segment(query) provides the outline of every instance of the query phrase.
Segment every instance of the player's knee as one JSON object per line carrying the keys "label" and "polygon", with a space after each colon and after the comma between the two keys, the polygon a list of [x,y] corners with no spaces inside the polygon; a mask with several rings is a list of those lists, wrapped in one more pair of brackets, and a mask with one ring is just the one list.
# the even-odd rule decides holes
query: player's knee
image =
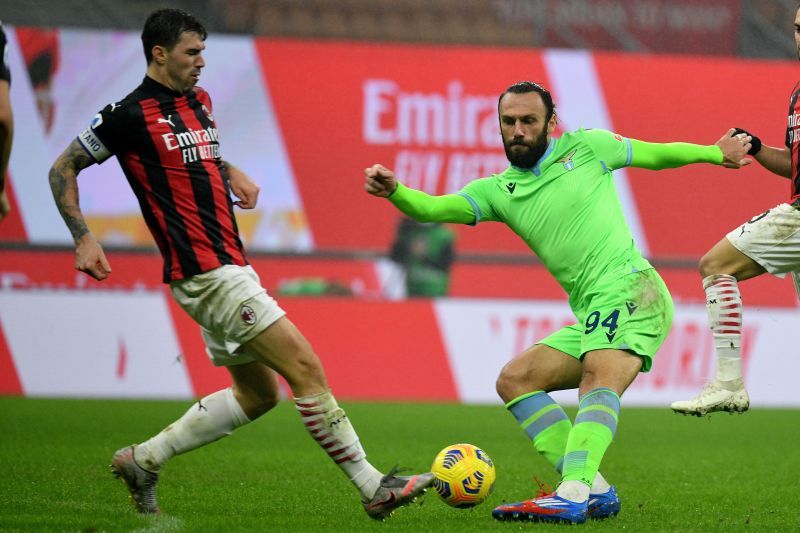
{"label": "player's knee", "polygon": [[501,399],[507,403],[517,397],[527,392],[525,382],[520,375],[507,365],[501,371],[496,381],[496,390]]}
{"label": "player's knee", "polygon": [[508,403],[507,397],[508,393],[508,383],[502,373],[498,377],[496,381],[496,391],[498,395],[503,401],[503,402]]}
{"label": "player's knee", "polygon": [[718,270],[721,266],[720,263],[716,257],[712,252],[708,252],[701,258],[699,262],[698,267],[700,273],[703,278],[707,277],[711,275],[719,273]]}

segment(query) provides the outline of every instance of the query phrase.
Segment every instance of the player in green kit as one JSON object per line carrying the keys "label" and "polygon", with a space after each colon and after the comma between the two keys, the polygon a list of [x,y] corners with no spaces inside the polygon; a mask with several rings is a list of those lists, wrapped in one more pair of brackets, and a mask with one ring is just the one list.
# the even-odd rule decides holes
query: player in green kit
{"label": "player in green kit", "polygon": [[[366,191],[372,195],[388,198],[402,213],[421,222],[445,222],[471,224],[488,221],[504,222],[530,247],[565,290],[577,322],[550,335],[507,363],[497,380],[497,391],[538,451],[563,475],[556,492],[496,508],[492,515],[499,520],[525,520],[582,523],[588,518],[604,518],[619,513],[620,503],[616,491],[597,470],[617,428],[621,396],[638,374],[651,369],[653,357],[668,334],[674,307],[664,282],[635,246],[614,186],[611,171],[628,166],[658,170],[702,162],[738,168],[750,162],[744,158],[750,146],[750,136],[736,136],[733,129],[711,147],[685,143],[655,144],[634,140],[603,130],[579,130],[552,137],[558,119],[550,92],[534,82],[520,82],[508,88],[500,97],[498,107],[502,139],[510,165],[503,173],[472,181],[457,194],[434,196],[401,185],[390,170],[378,164],[366,169]],[[573,424],[548,392],[579,388],[579,410]]]}

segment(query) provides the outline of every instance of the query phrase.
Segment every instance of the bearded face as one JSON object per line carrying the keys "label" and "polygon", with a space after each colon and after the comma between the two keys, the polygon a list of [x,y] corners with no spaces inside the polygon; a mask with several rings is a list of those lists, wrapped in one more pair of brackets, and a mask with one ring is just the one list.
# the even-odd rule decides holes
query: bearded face
{"label": "bearded face", "polygon": [[547,130],[545,128],[536,138],[531,141],[527,141],[523,138],[503,139],[506,156],[512,165],[521,168],[530,168],[535,165],[546,151],[549,143]]}
{"label": "bearded face", "polygon": [[532,168],[547,150],[549,142],[549,136],[555,128],[556,118],[547,107],[539,94],[535,92],[527,93],[506,93],[501,100],[499,109],[501,133],[506,155],[510,163],[516,167],[525,168]]}

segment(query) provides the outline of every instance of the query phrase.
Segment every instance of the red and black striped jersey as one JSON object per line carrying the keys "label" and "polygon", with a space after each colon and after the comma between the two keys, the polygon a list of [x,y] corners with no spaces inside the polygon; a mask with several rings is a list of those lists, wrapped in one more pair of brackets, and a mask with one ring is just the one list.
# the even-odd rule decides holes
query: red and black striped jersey
{"label": "red and black striped jersey", "polygon": [[176,92],[146,76],[141,85],[122,100],[108,105],[95,116],[90,126],[78,136],[79,142],[99,164],[115,154],[137,198],[147,225],[164,257],[163,280],[168,282],[196,275],[226,264],[246,265],[247,261],[234,216],[229,184],[222,178],[219,138],[208,93],[198,86],[184,95]]}
{"label": "red and black striped jersey", "polygon": [[791,178],[790,203],[800,198],[800,92],[800,82],[798,82],[793,89],[790,100],[786,133],[786,145],[790,152],[791,156]]}

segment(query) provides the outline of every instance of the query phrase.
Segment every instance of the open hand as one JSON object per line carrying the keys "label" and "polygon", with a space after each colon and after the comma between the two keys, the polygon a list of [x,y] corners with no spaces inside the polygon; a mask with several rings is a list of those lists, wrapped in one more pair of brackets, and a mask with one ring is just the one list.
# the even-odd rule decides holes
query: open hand
{"label": "open hand", "polygon": [[715,144],[722,150],[723,156],[722,166],[728,168],[737,169],[743,167],[752,163],[752,159],[745,157],[750,149],[752,137],[742,134],[736,136],[734,128],[730,128]]}

